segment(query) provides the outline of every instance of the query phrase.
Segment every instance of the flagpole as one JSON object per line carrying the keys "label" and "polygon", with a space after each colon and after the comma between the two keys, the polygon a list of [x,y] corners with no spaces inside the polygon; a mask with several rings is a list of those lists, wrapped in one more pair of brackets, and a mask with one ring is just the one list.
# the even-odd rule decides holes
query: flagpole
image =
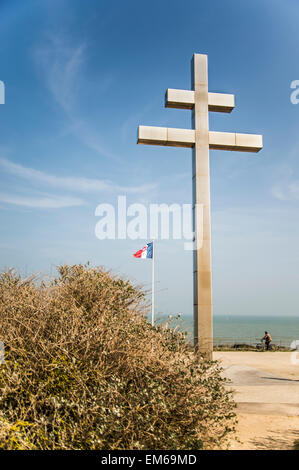
{"label": "flagpole", "polygon": [[155,322],[154,315],[154,259],[155,253],[154,244],[154,240],[152,240],[152,308],[151,317],[152,315],[151,322],[151,323],[153,327]]}

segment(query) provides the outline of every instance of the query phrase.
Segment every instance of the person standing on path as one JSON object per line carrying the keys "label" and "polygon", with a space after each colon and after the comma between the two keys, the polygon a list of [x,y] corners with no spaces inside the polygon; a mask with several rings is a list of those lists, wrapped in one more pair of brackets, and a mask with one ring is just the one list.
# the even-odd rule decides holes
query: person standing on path
{"label": "person standing on path", "polygon": [[266,331],[265,330],[265,335],[262,339],[262,341],[265,340],[266,350],[270,350],[270,344],[272,340],[271,335]]}

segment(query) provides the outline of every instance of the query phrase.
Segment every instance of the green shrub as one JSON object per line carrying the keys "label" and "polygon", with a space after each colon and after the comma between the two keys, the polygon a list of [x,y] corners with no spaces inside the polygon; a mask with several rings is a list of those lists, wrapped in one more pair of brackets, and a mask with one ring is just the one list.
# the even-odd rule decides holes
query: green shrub
{"label": "green shrub", "polygon": [[5,363],[0,366],[0,448],[5,449],[211,449],[225,445],[235,425],[234,403],[225,387],[218,363],[196,358],[185,343],[183,335],[161,326],[154,328],[147,321],[144,294],[141,290],[101,269],[77,265],[59,267],[59,278],[49,283],[37,283],[34,278],[24,280],[11,270],[0,275],[0,338],[5,344]]}

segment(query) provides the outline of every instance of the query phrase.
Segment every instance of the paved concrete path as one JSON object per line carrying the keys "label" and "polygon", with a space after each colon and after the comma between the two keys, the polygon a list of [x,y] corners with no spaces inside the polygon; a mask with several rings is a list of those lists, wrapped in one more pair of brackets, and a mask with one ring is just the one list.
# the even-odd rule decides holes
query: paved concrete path
{"label": "paved concrete path", "polygon": [[235,390],[235,399],[238,405],[238,411],[245,413],[254,413],[274,415],[295,416],[299,416],[299,379],[292,379],[279,376],[265,372],[250,366],[242,365],[236,365],[225,368],[224,374],[230,381],[229,387]]}
{"label": "paved concrete path", "polygon": [[226,386],[234,391],[234,398],[237,404],[238,425],[237,430],[237,440],[233,439],[230,444],[231,449],[240,450],[245,449],[256,450],[293,449],[294,441],[299,438],[299,361],[295,365],[290,359],[290,353],[272,352],[268,353],[246,352],[218,352],[214,354],[214,359],[220,360],[224,369],[224,374],[231,382]]}

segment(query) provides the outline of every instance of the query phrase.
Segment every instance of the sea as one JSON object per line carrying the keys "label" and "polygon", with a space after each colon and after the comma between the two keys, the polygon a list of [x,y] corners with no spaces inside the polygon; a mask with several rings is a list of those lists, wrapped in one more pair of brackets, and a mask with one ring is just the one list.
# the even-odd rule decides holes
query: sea
{"label": "sea", "polygon": [[[299,316],[280,316],[232,315],[213,316],[213,327],[214,345],[221,344],[243,343],[255,345],[261,341],[265,331],[268,331],[271,335],[273,344],[286,347],[290,347],[291,343],[295,341],[299,341]],[[187,333],[187,337],[191,339],[193,334],[193,317],[188,315],[182,315],[179,319],[175,317],[171,318],[161,317],[157,319],[159,323],[168,323],[170,327],[177,328]]]}

